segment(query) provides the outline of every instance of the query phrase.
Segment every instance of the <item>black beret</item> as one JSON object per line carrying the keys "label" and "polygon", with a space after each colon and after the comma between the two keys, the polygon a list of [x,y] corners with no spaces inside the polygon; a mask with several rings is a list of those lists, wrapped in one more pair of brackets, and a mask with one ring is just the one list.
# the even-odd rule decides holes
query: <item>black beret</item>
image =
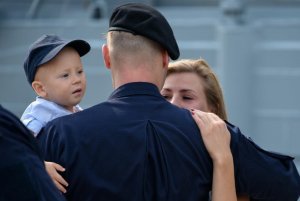
{"label": "black beret", "polygon": [[66,41],[55,35],[43,35],[38,39],[30,46],[27,58],[25,60],[24,64],[24,68],[27,79],[30,84],[34,81],[34,79],[36,72],[40,65],[44,64],[54,58],[64,47],[68,46],[74,48],[81,57],[90,51],[90,46],[86,41],[82,40],[76,40]]}
{"label": "black beret", "polygon": [[158,43],[166,49],[171,59],[176,60],[180,54],[178,46],[171,27],[163,15],[158,11],[152,7],[141,3],[128,3],[115,8],[110,18],[109,25],[109,31],[124,31],[129,32],[133,34],[140,35],[148,38]]}

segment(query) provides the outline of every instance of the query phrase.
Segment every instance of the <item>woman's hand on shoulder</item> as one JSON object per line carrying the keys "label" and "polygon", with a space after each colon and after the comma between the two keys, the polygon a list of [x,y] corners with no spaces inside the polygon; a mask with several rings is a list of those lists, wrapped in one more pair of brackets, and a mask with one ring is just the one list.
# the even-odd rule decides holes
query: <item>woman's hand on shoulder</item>
{"label": "woman's hand on shoulder", "polygon": [[232,156],[230,148],[230,141],[231,137],[225,122],[215,114],[211,113],[203,112],[199,110],[192,110],[192,115],[194,119],[200,130],[201,134],[204,144],[214,163],[221,163],[221,164],[227,161],[228,157],[231,158]]}

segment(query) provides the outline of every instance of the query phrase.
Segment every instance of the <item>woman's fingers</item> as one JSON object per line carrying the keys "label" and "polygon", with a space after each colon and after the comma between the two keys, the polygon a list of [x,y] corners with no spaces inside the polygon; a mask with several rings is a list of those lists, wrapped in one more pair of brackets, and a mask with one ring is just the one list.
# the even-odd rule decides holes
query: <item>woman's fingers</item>
{"label": "woman's fingers", "polygon": [[230,147],[230,134],[226,126],[225,122],[216,115],[212,113],[208,113],[197,110],[192,110],[193,117],[201,132],[200,131],[205,146],[213,160],[219,161],[222,160],[230,154],[231,154]]}

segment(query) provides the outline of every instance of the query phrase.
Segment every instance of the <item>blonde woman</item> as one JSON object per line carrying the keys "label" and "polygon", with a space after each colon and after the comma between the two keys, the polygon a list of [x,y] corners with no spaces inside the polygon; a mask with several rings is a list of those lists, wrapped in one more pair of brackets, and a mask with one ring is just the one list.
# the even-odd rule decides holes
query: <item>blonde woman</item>
{"label": "blonde woman", "polygon": [[[202,59],[194,60],[183,59],[169,64],[167,75],[161,94],[171,103],[183,108],[190,109],[196,109],[192,112],[195,120],[201,131],[201,134],[205,145],[212,159],[214,165],[213,176],[212,199],[214,201],[227,200],[237,200],[235,187],[234,174],[233,160],[230,148],[230,135],[223,120],[227,120],[227,115],[222,90],[217,77],[205,60]],[[238,200],[249,200],[245,195],[245,197],[239,196]]]}

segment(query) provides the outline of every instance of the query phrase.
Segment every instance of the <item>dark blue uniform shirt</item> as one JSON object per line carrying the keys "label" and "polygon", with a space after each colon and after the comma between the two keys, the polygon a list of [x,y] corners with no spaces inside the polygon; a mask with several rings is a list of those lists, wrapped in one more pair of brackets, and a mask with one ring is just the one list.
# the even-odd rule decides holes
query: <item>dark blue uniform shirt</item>
{"label": "dark blue uniform shirt", "polygon": [[[177,107],[171,104],[164,99],[155,85],[148,83],[128,83],[115,90],[107,101],[80,112],[57,119],[49,123],[39,136],[40,144],[43,149],[43,153],[47,160],[56,162],[65,167],[66,171],[63,175],[70,185],[67,190],[66,199],[74,201],[199,201],[208,200],[208,195],[212,185],[212,162],[205,148],[198,129],[191,116],[189,111]],[[232,125],[228,124],[228,128],[232,134],[231,144],[234,160],[236,178],[237,192],[246,193],[255,199],[268,200],[295,201],[299,195],[300,189],[299,176],[291,157],[272,154],[262,150],[251,141],[242,135],[238,129]]]}
{"label": "dark blue uniform shirt", "polygon": [[36,140],[33,136],[19,120],[16,116],[11,113],[0,106],[0,201],[64,201],[64,198],[55,186],[45,170],[44,163]]}

